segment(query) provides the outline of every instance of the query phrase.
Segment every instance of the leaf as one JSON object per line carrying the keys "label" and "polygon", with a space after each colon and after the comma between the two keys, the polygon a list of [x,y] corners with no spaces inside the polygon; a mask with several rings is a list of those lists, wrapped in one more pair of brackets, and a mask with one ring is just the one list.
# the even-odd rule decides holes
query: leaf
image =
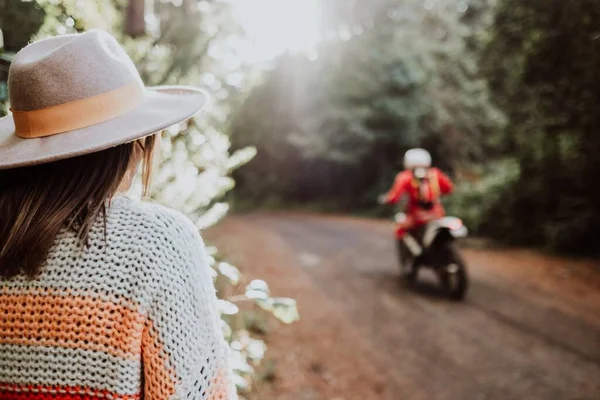
{"label": "leaf", "polygon": [[216,261],[214,257],[209,255],[207,257],[207,261],[209,265],[209,266],[213,267],[215,265]]}
{"label": "leaf", "polygon": [[267,347],[263,340],[251,339],[247,345],[245,349],[248,357],[255,365],[259,365],[265,354],[267,349]]}
{"label": "leaf", "polygon": [[14,53],[5,52],[1,52],[3,53],[0,53],[0,60],[2,60],[11,63],[15,55]]}
{"label": "leaf", "polygon": [[238,284],[241,278],[241,274],[239,270],[234,266],[230,264],[225,262],[218,263],[218,271],[230,281],[234,285]]}
{"label": "leaf", "polygon": [[297,304],[295,300],[290,298],[276,298],[271,300],[275,301],[274,302],[274,308],[273,315],[282,322],[286,324],[290,324],[299,320],[300,318],[299,313],[297,308]]}
{"label": "leaf", "polygon": [[220,314],[225,315],[234,315],[238,313],[239,312],[239,308],[234,304],[228,301],[220,299],[218,299],[217,302],[217,308]]}
{"label": "leaf", "polygon": [[246,287],[246,292],[253,291],[261,291],[267,294],[267,296],[270,292],[268,285],[264,280],[252,280]]}
{"label": "leaf", "polygon": [[218,251],[217,247],[215,246],[208,246],[207,244],[206,249],[206,251],[208,255],[214,257],[217,255]]}
{"label": "leaf", "polygon": [[249,385],[246,379],[241,376],[235,374],[232,376],[232,380],[238,391],[243,392],[248,392],[249,390]]}
{"label": "leaf", "polygon": [[235,341],[231,343],[231,350],[229,357],[229,364],[233,370],[238,371],[244,373],[252,373],[254,369],[248,362],[246,356],[243,351],[244,346],[240,341]]}
{"label": "leaf", "polygon": [[6,82],[0,82],[0,101],[4,101],[7,100],[8,96],[7,86]]}
{"label": "leaf", "polygon": [[261,290],[250,289],[252,290],[246,290],[245,296],[251,299],[265,300],[269,298],[269,294]]}
{"label": "leaf", "polygon": [[297,304],[295,300],[290,298],[269,298],[265,300],[260,300],[256,302],[260,307],[266,311],[271,312],[275,318],[282,322],[286,324],[290,324],[300,319],[299,313],[297,308]]}
{"label": "leaf", "polygon": [[231,336],[232,336],[233,332],[232,328],[230,327],[228,323],[221,319],[220,322],[221,330],[226,340],[230,340]]}

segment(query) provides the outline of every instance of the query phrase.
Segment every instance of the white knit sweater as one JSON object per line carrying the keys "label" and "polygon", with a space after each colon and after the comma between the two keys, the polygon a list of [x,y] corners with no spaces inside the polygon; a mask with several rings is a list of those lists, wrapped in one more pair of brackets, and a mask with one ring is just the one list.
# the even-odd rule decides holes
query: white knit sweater
{"label": "white knit sweater", "polygon": [[174,399],[223,400],[236,398],[227,364],[227,347],[221,332],[215,293],[205,250],[195,226],[185,216],[160,206],[141,203],[124,197],[115,197],[107,213],[106,238],[103,224],[99,221],[91,230],[87,247],[81,250],[74,233],[64,230],[58,237],[38,278],[31,280],[21,276],[0,282],[0,398],[21,399],[135,399],[158,400]]}

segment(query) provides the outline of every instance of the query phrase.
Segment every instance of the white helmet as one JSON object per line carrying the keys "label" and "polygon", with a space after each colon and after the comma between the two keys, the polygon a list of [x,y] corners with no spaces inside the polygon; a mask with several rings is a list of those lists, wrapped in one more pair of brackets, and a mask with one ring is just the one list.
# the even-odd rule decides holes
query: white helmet
{"label": "white helmet", "polygon": [[405,169],[426,168],[431,167],[432,161],[431,156],[429,152],[423,149],[419,148],[414,148],[416,149],[411,149],[406,152],[404,158],[404,165]]}

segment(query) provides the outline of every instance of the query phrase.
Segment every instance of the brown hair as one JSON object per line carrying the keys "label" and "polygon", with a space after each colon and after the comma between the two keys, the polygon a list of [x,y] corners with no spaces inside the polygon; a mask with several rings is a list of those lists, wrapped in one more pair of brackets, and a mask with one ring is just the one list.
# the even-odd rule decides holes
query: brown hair
{"label": "brown hair", "polygon": [[70,229],[77,233],[81,243],[85,245],[90,230],[97,219],[106,217],[106,204],[118,190],[121,183],[136,163],[143,159],[142,180],[145,196],[148,191],[151,177],[156,134],[143,139],[99,152],[40,165],[0,171],[0,277],[10,278],[21,273],[33,278],[38,274],[59,232],[64,228]]}

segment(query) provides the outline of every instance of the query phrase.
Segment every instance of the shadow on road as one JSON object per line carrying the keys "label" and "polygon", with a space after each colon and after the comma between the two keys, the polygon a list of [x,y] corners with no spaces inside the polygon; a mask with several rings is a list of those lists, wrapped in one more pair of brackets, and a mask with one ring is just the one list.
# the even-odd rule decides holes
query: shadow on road
{"label": "shadow on road", "polygon": [[410,283],[404,280],[399,273],[386,271],[368,275],[378,287],[388,292],[391,296],[395,296],[401,298],[407,294],[418,296],[433,300],[444,301],[451,301],[443,292],[435,277],[426,276],[428,271],[420,271],[418,280],[414,283]]}

